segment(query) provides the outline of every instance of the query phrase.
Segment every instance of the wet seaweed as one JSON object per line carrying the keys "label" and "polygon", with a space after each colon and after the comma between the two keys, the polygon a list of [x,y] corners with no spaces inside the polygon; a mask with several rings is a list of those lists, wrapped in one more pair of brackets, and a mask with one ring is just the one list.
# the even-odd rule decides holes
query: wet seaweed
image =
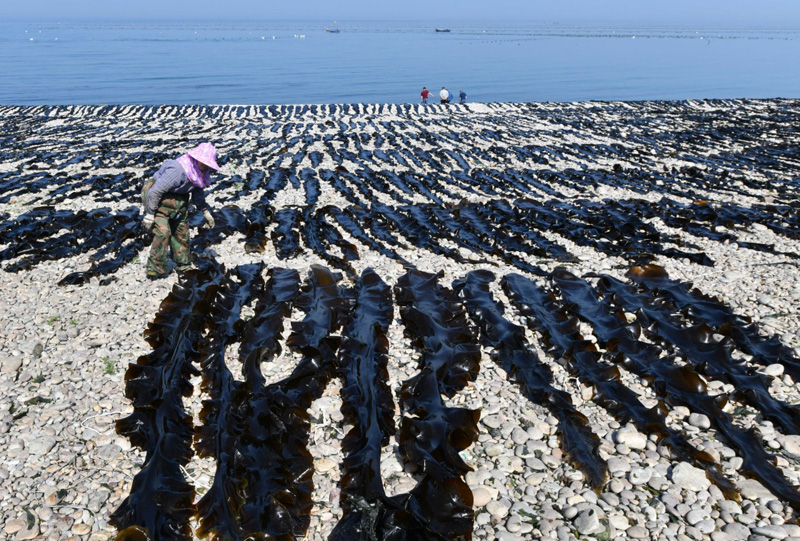
{"label": "wet seaweed", "polygon": [[[624,355],[623,364],[628,370],[651,381],[656,392],[671,405],[680,405],[707,416],[714,427],[739,451],[744,459],[742,473],[760,481],[774,493],[790,503],[796,509],[800,503],[800,494],[795,487],[788,483],[774,463],[774,459],[764,449],[760,435],[754,429],[742,430],[735,425],[731,416],[722,409],[727,402],[727,397],[723,395],[713,396],[706,394],[706,382],[688,366],[675,364],[673,357],[662,357],[660,347],[637,340],[640,330],[639,323],[628,324],[624,316],[613,304],[613,297],[606,297],[600,302],[596,291],[586,282],[565,271],[558,271],[553,277],[575,313],[593,325],[595,335],[601,344]],[[699,466],[706,470],[708,477],[719,486],[728,497],[737,499],[738,495],[732,483],[723,477],[717,465],[702,453],[692,449],[672,449],[684,461],[688,455]]]}
{"label": "wet seaweed", "polygon": [[198,373],[192,364],[200,359],[197,345],[202,335],[209,304],[220,285],[223,274],[214,264],[205,264],[203,270],[188,271],[163,302],[155,319],[148,327],[144,337],[154,350],[130,365],[126,373],[126,396],[133,401],[134,413],[116,423],[117,432],[147,453],[143,466],[134,478],[130,494],[111,516],[110,522],[120,530],[117,539],[137,538],[160,539],[189,539],[191,534],[189,520],[194,513],[194,489],[185,479],[181,469],[192,457],[192,421],[183,408],[182,397],[190,395],[193,389],[188,379]]}
{"label": "wet seaweed", "polygon": [[456,537],[471,538],[473,517],[472,494],[462,476],[473,469],[465,463],[459,453],[477,440],[480,410],[447,407],[441,395],[452,396],[476,377],[479,367],[480,353],[475,330],[469,323],[464,309],[453,292],[440,286],[437,281],[440,276],[413,270],[401,277],[395,287],[395,296],[406,331],[422,354],[419,373],[403,383],[400,393],[400,403],[404,413],[396,440],[405,458],[419,467],[424,476],[410,493],[405,507],[420,524],[427,525],[418,536],[451,539]]}
{"label": "wet seaweed", "polygon": [[552,372],[537,356],[526,341],[524,329],[503,317],[504,309],[502,304],[492,298],[488,285],[495,280],[494,274],[488,271],[472,271],[464,278],[453,283],[454,290],[460,294],[471,316],[480,329],[482,343],[493,348],[491,356],[494,361],[503,367],[511,379],[520,385],[525,395],[533,402],[548,408],[559,421],[558,430],[564,452],[575,467],[585,475],[588,485],[598,492],[605,483],[608,473],[608,466],[598,453],[600,441],[589,425],[588,419],[574,408],[569,394],[554,387]]}

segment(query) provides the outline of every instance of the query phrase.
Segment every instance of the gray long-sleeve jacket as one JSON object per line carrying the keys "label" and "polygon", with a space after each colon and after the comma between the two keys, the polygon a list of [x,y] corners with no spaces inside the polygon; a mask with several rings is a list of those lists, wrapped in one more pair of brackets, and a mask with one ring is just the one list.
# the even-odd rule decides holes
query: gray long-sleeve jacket
{"label": "gray long-sleeve jacket", "polygon": [[168,193],[181,194],[190,194],[193,202],[199,210],[205,210],[209,208],[205,198],[204,190],[196,186],[189,180],[183,168],[177,160],[166,160],[153,176],[155,182],[148,192],[145,207],[145,214],[154,215],[163,197]]}

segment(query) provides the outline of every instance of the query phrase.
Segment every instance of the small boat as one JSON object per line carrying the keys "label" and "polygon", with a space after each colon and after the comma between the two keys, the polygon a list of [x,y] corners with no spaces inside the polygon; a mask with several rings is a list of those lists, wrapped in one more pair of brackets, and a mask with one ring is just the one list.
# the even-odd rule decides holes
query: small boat
{"label": "small boat", "polygon": [[340,33],[341,31],[337,28],[332,29],[326,28],[326,32],[329,33]]}
{"label": "small boat", "polygon": [[437,32],[448,33],[452,30],[449,29],[437,28],[434,30]]}

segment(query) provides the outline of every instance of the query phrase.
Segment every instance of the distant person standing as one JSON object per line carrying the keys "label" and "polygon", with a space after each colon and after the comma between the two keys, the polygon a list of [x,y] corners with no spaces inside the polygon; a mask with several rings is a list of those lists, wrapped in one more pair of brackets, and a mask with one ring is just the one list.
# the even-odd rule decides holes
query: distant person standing
{"label": "distant person standing", "polygon": [[459,103],[464,104],[466,101],[467,96],[465,92],[462,90],[460,90],[459,95],[459,99],[460,99]]}
{"label": "distant person standing", "polygon": [[427,104],[430,96],[430,92],[428,91],[426,87],[423,87],[421,94],[421,103],[423,104]]}
{"label": "distant person standing", "polygon": [[450,95],[447,89],[443,86],[442,89],[439,94],[441,101],[442,104],[450,103],[449,102]]}

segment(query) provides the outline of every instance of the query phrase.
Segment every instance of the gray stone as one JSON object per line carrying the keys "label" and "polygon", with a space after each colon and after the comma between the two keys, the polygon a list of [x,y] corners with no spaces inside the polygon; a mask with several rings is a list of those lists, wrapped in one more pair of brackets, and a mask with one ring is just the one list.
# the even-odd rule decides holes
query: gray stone
{"label": "gray stone", "polygon": [[693,526],[701,521],[709,518],[708,514],[704,511],[699,509],[695,509],[688,512],[685,517],[687,522]]}
{"label": "gray stone", "polygon": [[701,521],[695,524],[694,526],[697,530],[703,534],[708,534],[712,532],[716,529],[716,524],[714,520],[710,518]]}
{"label": "gray stone", "polygon": [[527,432],[518,427],[513,429],[511,434],[511,438],[514,443],[518,445],[521,445],[525,443],[530,439]]}
{"label": "gray stone", "polygon": [[625,445],[630,449],[641,450],[645,448],[647,443],[647,436],[639,432],[633,427],[626,427],[616,433],[615,438],[617,443]]}
{"label": "gray stone", "polygon": [[696,413],[692,413],[689,417],[688,421],[690,425],[698,428],[705,429],[711,428],[710,422],[709,418],[705,415]]}
{"label": "gray stone", "polygon": [[760,372],[768,376],[775,377],[779,377],[783,375],[785,369],[782,364],[775,363],[763,368]]}
{"label": "gray stone", "polygon": [[757,481],[753,479],[744,479],[738,483],[743,498],[753,501],[757,501],[762,498],[775,499],[771,492]]}
{"label": "gray stone", "polygon": [[639,486],[648,483],[652,475],[652,470],[649,468],[635,468],[630,471],[628,475],[628,479],[632,485]]}
{"label": "gray stone", "polygon": [[782,447],[785,453],[792,458],[800,458],[800,436],[796,435],[788,435],[786,436],[779,436],[778,440]]}
{"label": "gray stone", "polygon": [[491,499],[491,493],[486,489],[482,487],[477,487],[472,489],[473,497],[473,503],[474,507],[483,507],[487,505]]}
{"label": "gray stone", "polygon": [[23,360],[21,357],[2,357],[0,360],[0,373],[5,374],[12,374],[17,372],[21,368]]}
{"label": "gray stone", "polygon": [[48,453],[56,444],[56,439],[51,436],[45,436],[34,439],[28,445],[28,449],[31,454],[39,456]]}
{"label": "gray stone", "polygon": [[745,540],[749,537],[750,533],[750,529],[746,526],[742,524],[736,523],[731,523],[733,524],[728,524],[722,528],[722,531],[726,533],[730,536],[733,541],[741,541]]}
{"label": "gray stone", "polygon": [[672,469],[671,479],[673,483],[683,489],[690,490],[696,492],[702,490],[707,490],[711,484],[707,478],[703,470],[694,467],[687,463],[681,462]]}
{"label": "gray stone", "polygon": [[766,525],[767,526],[756,527],[752,529],[752,533],[766,537],[770,539],[775,539],[782,540],[789,536],[784,529],[780,526]]}
{"label": "gray stone", "polygon": [[649,536],[648,532],[643,526],[635,525],[628,528],[626,532],[627,537],[635,539],[647,539]]}
{"label": "gray stone", "polygon": [[630,469],[630,464],[627,460],[614,457],[615,458],[610,458],[607,462],[610,474],[621,472],[629,472],[631,468]]}
{"label": "gray stone", "polygon": [[737,502],[729,500],[720,500],[718,503],[720,510],[728,513],[734,516],[738,515],[742,513],[741,506]]}
{"label": "gray stone", "polygon": [[501,519],[506,517],[508,513],[508,507],[497,501],[490,501],[486,506],[487,511],[496,519]]}
{"label": "gray stone", "polygon": [[590,535],[604,531],[605,530],[600,522],[598,514],[593,507],[582,511],[577,515],[573,523],[573,524],[580,534],[585,535]]}

